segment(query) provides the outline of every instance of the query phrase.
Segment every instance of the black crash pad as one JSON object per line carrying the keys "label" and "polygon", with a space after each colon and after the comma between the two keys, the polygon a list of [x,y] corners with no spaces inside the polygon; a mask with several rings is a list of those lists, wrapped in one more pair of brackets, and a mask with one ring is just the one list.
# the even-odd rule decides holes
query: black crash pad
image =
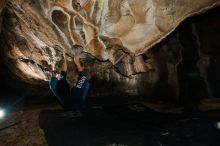
{"label": "black crash pad", "polygon": [[189,115],[185,115],[163,114],[155,112],[141,105],[135,104],[124,105],[107,107],[90,108],[79,111],[46,110],[41,112],[39,116],[39,123],[45,134],[49,146],[220,146],[220,131],[215,127],[214,123],[220,120],[220,119],[205,118]]}

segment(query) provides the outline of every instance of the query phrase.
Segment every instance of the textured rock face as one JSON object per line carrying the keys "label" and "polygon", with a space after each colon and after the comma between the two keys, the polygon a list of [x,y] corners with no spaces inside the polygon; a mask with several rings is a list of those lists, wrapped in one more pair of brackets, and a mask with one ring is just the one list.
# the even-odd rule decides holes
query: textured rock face
{"label": "textured rock face", "polygon": [[[220,0],[183,0],[179,1],[175,0],[128,0],[62,0],[41,0],[37,1],[29,0],[20,0],[18,1],[9,1],[4,11],[4,15],[1,38],[1,52],[3,60],[11,72],[17,76],[19,80],[32,84],[37,84],[46,83],[48,79],[46,73],[49,70],[55,69],[59,68],[62,59],[61,54],[65,52],[70,56],[76,51],[71,45],[78,44],[84,47],[84,61],[85,69],[89,75],[93,67],[95,68],[97,77],[101,85],[104,81],[107,85],[101,87],[111,86],[115,83],[116,87],[120,87],[120,91],[123,91],[131,95],[140,95],[143,90],[150,89],[154,89],[156,83],[160,80],[166,80],[169,78],[169,83],[173,85],[170,90],[176,90],[177,78],[176,66],[180,60],[180,47],[175,45],[179,40],[174,38],[168,41],[168,44],[162,44],[162,50],[158,51],[148,50],[154,45],[158,43],[177,27],[185,18],[212,8],[220,3]],[[74,67],[69,60],[70,76],[76,76],[73,71]],[[6,1],[1,1],[0,8],[2,8]],[[163,52],[168,52],[170,56],[166,56]],[[71,83],[75,78],[69,77]]]}
{"label": "textured rock face", "polygon": [[2,14],[3,16],[2,12],[6,4],[6,0],[1,0],[0,3],[0,31],[1,33],[1,29],[2,19]]}

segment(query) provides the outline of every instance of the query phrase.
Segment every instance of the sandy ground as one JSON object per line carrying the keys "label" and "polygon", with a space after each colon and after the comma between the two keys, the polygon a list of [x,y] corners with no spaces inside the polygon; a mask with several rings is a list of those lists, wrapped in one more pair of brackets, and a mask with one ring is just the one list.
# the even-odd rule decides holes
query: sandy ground
{"label": "sandy ground", "polygon": [[37,107],[33,107],[27,110],[22,110],[18,112],[13,113],[9,115],[3,119],[0,120],[0,146],[46,146],[48,145],[44,135],[44,132],[40,129],[38,121],[39,114],[41,110],[46,109],[57,109],[61,108],[57,105],[47,105],[42,107],[38,106]]}

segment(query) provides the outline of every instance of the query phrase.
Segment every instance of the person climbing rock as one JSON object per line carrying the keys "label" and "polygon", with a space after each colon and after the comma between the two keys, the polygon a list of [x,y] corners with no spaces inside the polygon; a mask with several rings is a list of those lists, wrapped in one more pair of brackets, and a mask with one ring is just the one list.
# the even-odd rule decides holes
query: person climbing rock
{"label": "person climbing rock", "polygon": [[51,71],[49,75],[50,77],[49,83],[51,91],[52,91],[59,101],[65,110],[66,109],[77,109],[83,107],[84,104],[85,106],[86,99],[90,86],[90,84],[86,77],[84,73],[84,69],[81,65],[80,62],[80,58],[79,54],[75,54],[73,58],[73,62],[75,65],[77,69],[78,73],[78,78],[77,82],[75,86],[71,88],[68,82],[67,81],[67,60],[66,55],[63,56],[64,60],[63,61],[62,67],[60,75],[60,79],[59,79],[56,77],[57,73],[56,71]]}

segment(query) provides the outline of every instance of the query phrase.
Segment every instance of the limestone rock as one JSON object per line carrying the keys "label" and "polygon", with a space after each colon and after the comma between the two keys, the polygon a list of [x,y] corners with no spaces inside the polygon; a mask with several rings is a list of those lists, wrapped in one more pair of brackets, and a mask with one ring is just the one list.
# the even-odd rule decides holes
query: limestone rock
{"label": "limestone rock", "polygon": [[7,0],[1,0],[0,3],[0,14],[1,14],[7,2]]}
{"label": "limestone rock", "polygon": [[[94,0],[90,1],[86,0],[72,1],[68,0],[66,1],[58,0],[56,1],[41,1],[40,3],[43,10],[43,15],[53,23],[66,37],[69,43],[76,43],[85,46],[85,50],[100,59],[104,60],[109,59],[108,52],[106,46],[100,38],[102,36],[119,39],[121,41],[121,45],[127,49],[128,51],[138,55],[142,54],[154,45],[159,42],[171,32],[186,18],[195,14],[200,13],[219,4],[220,0],[198,0],[194,1],[186,0],[179,1],[173,0],[169,1],[163,0],[129,0],[131,1],[123,0]],[[57,21],[58,18],[60,22]]]}
{"label": "limestone rock", "polygon": [[[157,53],[149,53],[151,48],[158,43],[175,29],[182,21],[191,16],[203,12],[220,4],[219,0],[156,0],[65,0],[41,0],[37,1],[29,0],[19,0],[17,1],[9,0],[4,10],[4,14],[0,39],[0,49],[3,61],[12,74],[16,75],[17,79],[28,83],[37,85],[47,83],[48,80],[47,71],[60,68],[63,51],[68,55],[70,74],[75,75],[74,71],[74,67],[71,62],[71,56],[78,50],[71,47],[76,44],[81,45],[85,48],[81,51],[86,54],[84,61],[86,71],[90,72],[91,68],[95,68],[100,79],[112,80],[114,82],[128,83],[124,88],[133,94],[139,93],[138,89],[141,84],[130,90],[130,86],[134,87],[137,81],[143,81],[143,85],[147,82],[152,89],[158,80],[166,80],[166,76],[170,76],[169,83],[177,84],[176,79],[170,79],[177,74],[175,71],[167,71],[167,67],[174,70],[180,59],[178,48],[174,46],[175,50],[170,51],[169,49],[162,50]],[[6,3],[6,0],[0,1],[0,15]],[[177,58],[172,52],[178,54]],[[69,80],[74,80],[75,77]]]}
{"label": "limestone rock", "polygon": [[5,7],[7,0],[1,0],[0,3],[0,33],[1,31],[1,27],[3,15],[2,12]]}

